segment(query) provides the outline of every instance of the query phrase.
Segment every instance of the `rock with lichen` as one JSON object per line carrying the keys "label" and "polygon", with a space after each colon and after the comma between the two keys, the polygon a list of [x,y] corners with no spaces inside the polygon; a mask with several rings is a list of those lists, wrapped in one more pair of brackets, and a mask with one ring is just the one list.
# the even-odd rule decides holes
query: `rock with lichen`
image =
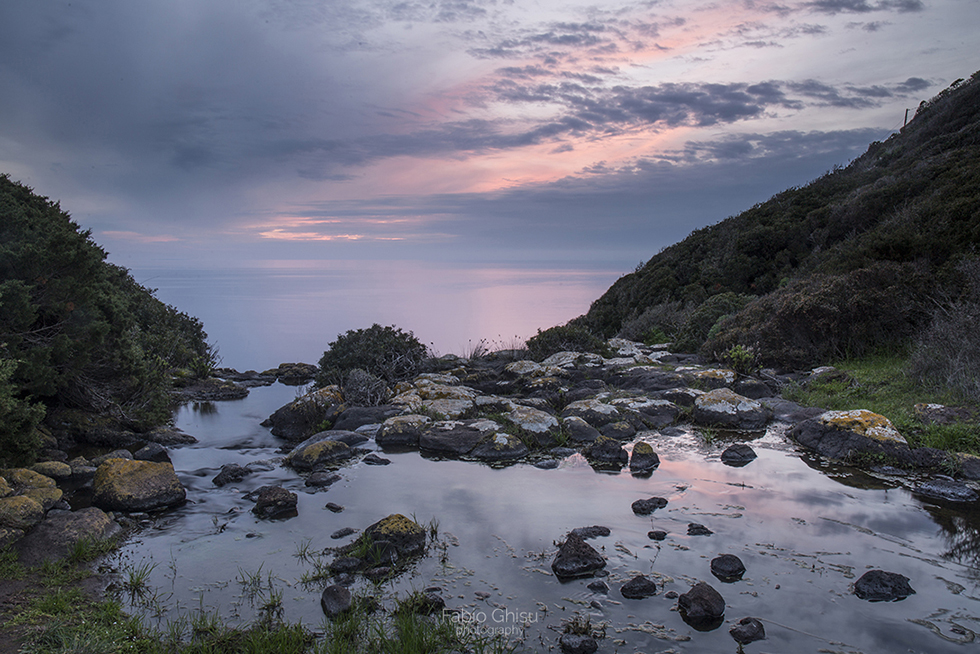
{"label": "rock with lichen", "polygon": [[718,388],[698,396],[695,400],[692,416],[695,423],[705,426],[739,430],[762,430],[772,418],[773,411],[758,401],[742,396],[727,388]]}
{"label": "rock with lichen", "polygon": [[802,445],[826,457],[841,460],[850,460],[856,457],[870,456],[882,459],[906,460],[911,452],[908,443],[887,418],[869,410],[859,409],[848,411],[828,411],[798,424],[789,431],[790,436]]}
{"label": "rock with lichen", "polygon": [[146,511],[174,506],[183,503],[186,498],[186,491],[177,476],[172,464],[124,459],[109,459],[98,467],[93,480],[93,505],[108,511]]}

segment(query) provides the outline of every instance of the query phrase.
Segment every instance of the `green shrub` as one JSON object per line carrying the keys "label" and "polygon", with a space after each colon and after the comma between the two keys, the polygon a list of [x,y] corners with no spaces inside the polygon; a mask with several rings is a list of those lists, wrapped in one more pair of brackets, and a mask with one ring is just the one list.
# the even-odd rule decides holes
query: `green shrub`
{"label": "green shrub", "polygon": [[320,360],[315,384],[320,387],[332,384],[343,385],[349,373],[357,368],[390,384],[413,377],[418,374],[429,355],[427,348],[410,332],[404,332],[396,327],[375,324],[368,328],[347,331],[330,344]]}
{"label": "green shrub", "polygon": [[41,443],[35,428],[44,416],[44,407],[19,397],[15,386],[8,381],[16,368],[16,362],[0,359],[0,468],[24,465],[33,462]]}
{"label": "green shrub", "polygon": [[565,351],[582,352],[590,352],[608,355],[608,347],[605,341],[594,334],[586,328],[572,325],[554,326],[543,331],[539,329],[536,335],[528,340],[526,346],[531,358],[540,361],[556,353]]}
{"label": "green shrub", "polygon": [[729,368],[739,374],[748,375],[755,373],[759,370],[759,366],[756,354],[753,348],[737,344],[728,349],[721,357],[722,362],[726,364]]}
{"label": "green shrub", "polygon": [[681,328],[674,343],[673,349],[682,352],[696,352],[706,340],[713,327],[724,317],[735,313],[745,307],[752,298],[746,295],[730,292],[726,292],[711,296],[691,312],[685,323]]}

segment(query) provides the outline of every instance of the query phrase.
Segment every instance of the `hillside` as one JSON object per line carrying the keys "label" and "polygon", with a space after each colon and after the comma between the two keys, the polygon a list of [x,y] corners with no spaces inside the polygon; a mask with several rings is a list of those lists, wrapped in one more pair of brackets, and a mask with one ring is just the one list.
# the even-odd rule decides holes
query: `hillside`
{"label": "hillside", "polygon": [[44,439],[38,428],[53,410],[66,408],[94,413],[137,431],[168,420],[171,406],[171,372],[176,368],[210,368],[214,355],[200,322],[157,300],[124,269],[106,262],[106,253],[56,204],[0,173],[0,465],[31,461]]}
{"label": "hillside", "polygon": [[967,80],[959,80],[929,102],[923,102],[907,126],[883,142],[873,142],[861,157],[803,186],[788,189],[738,215],[694,232],[682,241],[661,251],[635,272],[622,277],[573,324],[606,337],[617,335],[641,339],[670,338],[711,357],[735,344],[756,347],[765,363],[786,366],[809,365],[827,357],[905,344],[928,323],[939,297],[955,300],[968,289],[968,275],[963,275],[963,260],[973,257],[980,242],[980,71]]}

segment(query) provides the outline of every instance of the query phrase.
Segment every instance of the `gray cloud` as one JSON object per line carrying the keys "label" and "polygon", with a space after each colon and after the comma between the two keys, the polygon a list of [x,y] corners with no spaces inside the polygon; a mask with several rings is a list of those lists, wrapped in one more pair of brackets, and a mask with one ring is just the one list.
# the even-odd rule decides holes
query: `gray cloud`
{"label": "gray cloud", "polygon": [[879,11],[893,11],[902,13],[911,12],[922,12],[926,6],[919,0],[881,0],[873,3],[866,0],[814,0],[816,1],[804,3],[804,6],[818,12],[834,15],[840,13],[867,13]]}

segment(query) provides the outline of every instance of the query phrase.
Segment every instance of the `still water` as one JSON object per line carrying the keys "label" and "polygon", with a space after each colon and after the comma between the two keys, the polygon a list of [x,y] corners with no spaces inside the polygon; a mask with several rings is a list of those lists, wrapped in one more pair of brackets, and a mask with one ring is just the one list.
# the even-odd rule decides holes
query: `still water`
{"label": "still water", "polygon": [[[875,478],[845,468],[825,467],[801,454],[783,435],[786,425],[776,424],[751,442],[759,457],[743,468],[722,464],[719,453],[733,441],[722,438],[710,443],[683,429],[672,435],[644,433],[660,455],[661,465],[649,478],[594,470],[579,454],[565,458],[557,470],[541,470],[523,462],[501,469],[474,462],[428,459],[417,452],[381,453],[393,462],[389,466],[349,465],[340,469],[343,479],[325,491],[312,492],[294,471],[274,464],[235,485],[215,488],[211,481],[222,464],[275,460],[281,442],[258,423],[296,396],[296,389],[278,385],[254,389],[246,400],[183,407],[177,415],[177,426],[201,440],[197,445],[173,449],[170,456],[188,492],[188,504],[154,519],[121,553],[121,567],[148,569],[154,600],[131,608],[161,622],[203,607],[235,620],[251,621],[257,614],[245,591],[247,580],[257,575],[283,593],[285,617],[316,628],[323,620],[318,598],[322,586],[306,587],[300,580],[311,569],[298,552],[346,544],[357,536],[334,540],[330,535],[345,526],[358,530],[397,512],[438,527],[438,544],[409,572],[382,588],[401,595],[432,586],[440,587],[448,605],[481,617],[484,627],[522,636],[530,651],[554,651],[562,623],[578,613],[608,627],[599,652],[736,652],[727,630],[743,616],[761,618],[769,638],[746,646],[746,652],[974,652],[974,632],[980,632],[979,516],[972,512],[927,503],[913,496],[898,479]],[[561,583],[549,571],[558,542],[572,529],[592,525],[608,526],[611,535],[587,541],[607,558],[609,594],[590,592],[587,578]],[[686,592],[697,579],[711,583],[726,600],[725,625],[705,633],[688,626],[674,609],[678,601],[663,597],[667,591]],[[917,593],[898,603],[869,603],[853,596],[850,585],[870,567],[906,574]],[[258,521],[243,493],[273,482],[299,494],[298,517],[278,521]],[[724,584],[710,575],[709,560],[725,552],[739,556],[748,570],[741,581]],[[624,600],[618,588],[639,572],[658,580],[660,594],[643,600]],[[668,506],[642,518],[631,511],[632,501],[652,496],[667,497]],[[688,536],[687,524],[700,522],[714,532],[711,536]],[[647,538],[651,528],[670,532],[662,543]],[[329,501],[346,507],[338,514],[324,508]],[[360,580],[354,590],[366,590],[368,582]]]}
{"label": "still water", "polygon": [[410,261],[291,261],[262,260],[231,268],[208,267],[182,268],[132,267],[134,279],[157,292],[157,298],[202,321],[212,343],[218,346],[223,365],[241,370],[272,368],[283,362],[316,362],[338,334],[379,323],[410,331],[439,354],[468,354],[482,338],[498,350],[516,346],[539,330],[560,324],[584,313],[624,271],[598,268],[569,269]]}

